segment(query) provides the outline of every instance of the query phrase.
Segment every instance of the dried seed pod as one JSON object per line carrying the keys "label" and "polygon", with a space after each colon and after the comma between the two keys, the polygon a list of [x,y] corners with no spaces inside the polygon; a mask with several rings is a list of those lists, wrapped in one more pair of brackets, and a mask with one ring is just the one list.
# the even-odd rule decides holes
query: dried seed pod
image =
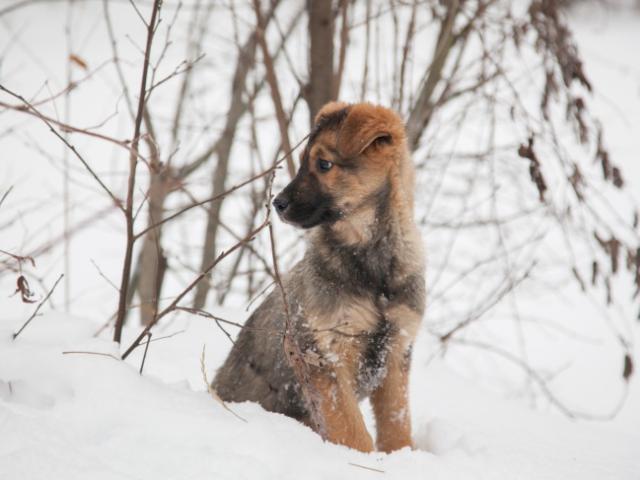
{"label": "dried seed pod", "polygon": [[624,357],[624,361],[623,372],[622,376],[625,381],[628,381],[631,376],[632,376],[634,371],[634,367],[633,360],[629,353],[626,353]]}

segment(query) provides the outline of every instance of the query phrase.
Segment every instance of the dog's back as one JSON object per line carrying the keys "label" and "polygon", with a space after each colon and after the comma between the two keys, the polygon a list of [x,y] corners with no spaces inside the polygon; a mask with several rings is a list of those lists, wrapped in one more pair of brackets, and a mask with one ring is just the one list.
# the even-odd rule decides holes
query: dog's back
{"label": "dog's back", "polygon": [[279,413],[307,422],[307,412],[295,376],[284,355],[283,344],[283,336],[285,321],[285,314],[282,302],[282,298],[277,290],[273,290],[247,320],[223,366],[219,369],[213,383],[214,388],[220,397],[226,401],[235,402],[252,401],[258,403],[267,410]]}

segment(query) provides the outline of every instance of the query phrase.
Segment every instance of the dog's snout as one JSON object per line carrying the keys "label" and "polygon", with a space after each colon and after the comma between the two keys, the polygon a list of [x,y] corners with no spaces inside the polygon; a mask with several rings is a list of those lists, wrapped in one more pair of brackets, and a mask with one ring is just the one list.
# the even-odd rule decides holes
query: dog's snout
{"label": "dog's snout", "polygon": [[287,199],[281,195],[279,195],[274,199],[273,204],[277,211],[280,213],[284,212],[287,208],[289,204],[289,203],[288,199]]}

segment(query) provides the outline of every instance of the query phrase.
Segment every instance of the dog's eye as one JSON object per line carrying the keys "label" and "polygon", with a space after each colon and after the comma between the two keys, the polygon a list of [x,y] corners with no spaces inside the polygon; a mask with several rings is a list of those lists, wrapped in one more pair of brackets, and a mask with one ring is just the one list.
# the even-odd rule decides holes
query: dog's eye
{"label": "dog's eye", "polygon": [[327,172],[328,171],[333,167],[333,163],[324,159],[318,159],[317,163],[317,167],[319,171],[323,172]]}

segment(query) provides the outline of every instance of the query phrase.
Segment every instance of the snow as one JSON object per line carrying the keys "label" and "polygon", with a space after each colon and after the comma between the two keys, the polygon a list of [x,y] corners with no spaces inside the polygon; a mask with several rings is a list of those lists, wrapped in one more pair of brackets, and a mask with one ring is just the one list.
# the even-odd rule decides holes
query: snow
{"label": "snow", "polygon": [[[85,351],[117,354],[116,344],[94,336],[95,326],[83,319],[49,313],[36,319],[15,341],[10,335],[22,324],[18,319],[2,324],[0,332],[0,470],[5,478],[38,479],[158,479],[227,479],[250,478],[272,479],[374,478],[383,470],[385,478],[474,479],[634,479],[640,477],[640,430],[622,430],[610,424],[575,423],[556,415],[530,411],[518,401],[505,400],[452,373],[441,361],[427,362],[428,343],[423,338],[414,360],[411,386],[415,450],[406,449],[389,455],[379,453],[365,454],[327,443],[306,427],[282,415],[270,413],[251,403],[229,405],[245,422],[228,412],[206,392],[200,369],[200,347],[207,344],[206,367],[209,377],[230,346],[228,340],[206,319],[182,317],[157,335],[185,330],[173,337],[152,343],[142,376],[138,373],[142,348],[125,363],[108,356],[62,352]],[[243,313],[226,310],[219,315],[243,317]],[[368,425],[372,428],[370,410],[366,408]]]}
{"label": "snow", "polygon": [[[416,451],[364,454],[323,442],[315,433],[288,418],[264,411],[255,404],[229,405],[246,423],[225,410],[206,391],[200,367],[202,348],[206,345],[206,371],[210,380],[229,349],[229,341],[210,321],[180,314],[154,330],[154,337],[177,335],[151,343],[142,376],[139,371],[143,351],[141,347],[124,363],[109,357],[63,351],[84,351],[118,355],[118,350],[105,333],[94,336],[113,309],[115,295],[88,260],[93,257],[109,278],[119,278],[122,224],[107,215],[100,227],[74,239],[73,277],[75,317],[50,311],[49,304],[15,341],[10,338],[32,311],[34,306],[19,306],[16,298],[0,300],[0,479],[158,479],[319,478],[532,479],[640,479],[640,385],[637,374],[631,379],[625,404],[616,419],[608,422],[571,421],[537,397],[533,399],[519,369],[488,352],[451,346],[444,357],[425,331],[416,345],[412,371],[411,402]],[[595,307],[576,291],[565,289],[555,296],[519,301],[522,312],[537,312],[549,321],[549,328],[525,329],[529,345],[529,362],[542,372],[561,373],[548,380],[553,392],[574,409],[596,414],[609,413],[627,387],[621,378],[622,364],[617,339],[602,318],[611,313]],[[578,10],[573,19],[577,39],[586,58],[585,68],[595,87],[594,107],[607,127],[607,144],[614,159],[622,165],[630,186],[628,193],[638,199],[640,179],[638,126],[640,122],[640,67],[636,53],[640,38],[639,15],[599,9],[594,15],[591,6]],[[12,61],[9,54],[20,56],[24,52],[11,44],[2,73],[26,92],[36,92],[62,63],[56,63],[49,37],[61,38],[64,10],[47,5],[34,13],[55,21],[22,20],[6,30],[9,38],[16,32],[40,31],[27,37],[36,68],[28,60]],[[2,139],[18,160],[2,167],[1,194],[8,185],[17,185],[5,206],[16,204],[26,210],[61,189],[55,162],[47,164],[26,146],[28,135]],[[74,121],[92,126],[112,113],[111,96],[100,104],[92,85],[87,84],[75,104]],[[16,229],[3,246],[33,245],[39,237],[54,236],[59,219],[47,211],[41,232]],[[103,200],[96,200],[89,179],[79,183],[77,198],[86,199],[76,217],[98,210]],[[96,152],[84,138],[74,137],[76,143],[105,172],[112,152]],[[59,255],[37,258],[39,271],[55,278],[61,269]],[[239,301],[235,308],[214,311],[222,317],[241,322],[247,315]],[[82,54],[98,64],[97,33],[90,34]],[[85,26],[102,25],[100,8],[78,6],[89,20]],[[638,305],[624,301],[616,314],[627,319],[637,317]],[[579,339],[557,335],[550,324],[554,319],[568,330],[579,332]],[[640,332],[636,323],[631,323],[635,359],[640,358]],[[493,322],[495,342],[504,341],[504,324]],[[171,278],[169,295],[191,277]],[[133,327],[125,331],[125,346],[139,331]],[[374,429],[369,405],[363,404],[368,426]],[[55,139],[45,139],[52,152],[62,150]],[[92,108],[81,108],[82,98],[91,98]],[[31,123],[36,135],[42,134],[43,126]],[[2,292],[9,291],[10,285],[3,277]],[[183,258],[193,253],[185,242]],[[65,83],[52,81],[52,92]],[[60,292],[55,292],[55,305],[61,305]]]}

